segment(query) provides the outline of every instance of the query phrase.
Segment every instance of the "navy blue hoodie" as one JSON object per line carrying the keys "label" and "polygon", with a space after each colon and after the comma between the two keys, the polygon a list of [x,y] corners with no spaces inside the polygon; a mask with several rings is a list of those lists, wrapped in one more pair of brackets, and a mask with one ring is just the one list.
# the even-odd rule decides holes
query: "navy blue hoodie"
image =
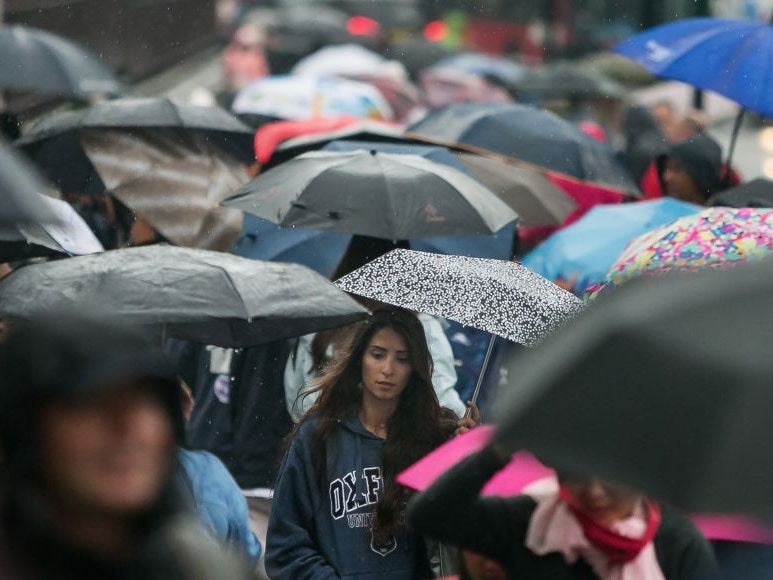
{"label": "navy blue hoodie", "polygon": [[316,420],[310,418],[300,427],[289,448],[275,490],[268,530],[266,553],[266,570],[273,580],[291,580],[339,578],[374,579],[402,579],[415,577],[416,557],[414,539],[405,531],[386,546],[374,546],[370,528],[370,515],[383,490],[381,467],[383,440],[368,432],[354,412],[328,441],[327,471],[324,486],[320,487],[313,465],[311,443],[316,427]]}

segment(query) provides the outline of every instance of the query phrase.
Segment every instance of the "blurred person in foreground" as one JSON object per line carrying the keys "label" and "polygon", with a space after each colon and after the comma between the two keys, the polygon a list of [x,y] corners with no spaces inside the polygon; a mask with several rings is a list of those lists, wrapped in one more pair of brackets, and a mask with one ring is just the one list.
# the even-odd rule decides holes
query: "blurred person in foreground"
{"label": "blurred person in foreground", "polygon": [[559,486],[547,480],[541,490],[536,486],[526,494],[508,498],[480,496],[481,490],[491,477],[510,462],[512,454],[493,445],[460,462],[413,501],[408,510],[408,521],[416,530],[498,562],[509,578],[535,578],[605,580],[709,580],[717,576],[716,564],[708,543],[689,520],[668,506],[660,504],[629,488],[574,474],[559,474]]}
{"label": "blurred person in foreground", "polygon": [[15,322],[0,350],[0,442],[2,485],[0,508],[0,578],[11,580],[129,579],[156,580],[242,579],[248,577],[240,562],[231,559],[186,510],[173,476],[175,451],[182,434],[179,389],[163,358],[143,337],[131,331],[67,314],[55,313],[47,321]]}

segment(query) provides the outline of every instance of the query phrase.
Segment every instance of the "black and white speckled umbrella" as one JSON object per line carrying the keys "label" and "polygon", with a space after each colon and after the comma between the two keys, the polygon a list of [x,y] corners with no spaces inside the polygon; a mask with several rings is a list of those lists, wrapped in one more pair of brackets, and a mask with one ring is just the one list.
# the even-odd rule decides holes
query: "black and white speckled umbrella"
{"label": "black and white speckled umbrella", "polygon": [[439,316],[485,331],[528,346],[536,343],[580,311],[584,305],[578,298],[516,262],[435,254],[397,249],[371,262],[335,282],[343,290],[369,298],[409,309]]}

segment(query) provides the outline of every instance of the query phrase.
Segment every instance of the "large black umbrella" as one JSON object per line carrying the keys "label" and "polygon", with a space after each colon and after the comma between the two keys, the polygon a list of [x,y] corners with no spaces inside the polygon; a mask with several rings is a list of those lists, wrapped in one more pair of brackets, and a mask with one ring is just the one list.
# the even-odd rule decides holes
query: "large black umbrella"
{"label": "large black umbrella", "polygon": [[59,36],[39,30],[22,26],[0,26],[0,89],[32,92],[65,96],[85,97],[102,94],[117,95],[124,92],[125,88],[96,57],[74,43]]}
{"label": "large black umbrella", "polygon": [[573,125],[550,112],[519,104],[493,104],[465,103],[447,106],[431,113],[421,121],[408,128],[407,135],[446,145],[455,144],[488,151],[527,162],[540,167],[626,192],[637,193],[638,188],[626,171],[617,160],[612,149],[586,135]]}
{"label": "large black umbrella", "polygon": [[163,327],[168,335],[223,347],[243,347],[310,333],[351,323],[366,316],[366,311],[323,277],[300,265],[256,261],[216,252],[167,246],[145,246],[27,266],[12,273],[0,283],[0,316],[22,318],[45,315],[75,308],[85,308],[119,322]]}
{"label": "large black umbrella", "polygon": [[13,225],[19,222],[28,223],[46,222],[52,220],[55,216],[39,196],[39,192],[47,187],[31,164],[10,148],[0,139],[0,225]]}
{"label": "large black umbrella", "polygon": [[244,162],[254,160],[253,145],[253,131],[226,111],[218,107],[206,107],[178,104],[166,98],[129,98],[103,102],[81,110],[55,113],[43,119],[15,143],[31,157],[46,175],[65,192],[100,192],[105,189],[81,144],[82,132],[123,129],[143,129],[173,136],[197,135],[227,154]]}
{"label": "large black umbrella", "polygon": [[713,206],[721,206],[739,208],[745,207],[766,208],[773,208],[773,181],[766,178],[758,178],[753,180],[739,185],[711,196],[708,203]]}
{"label": "large black umbrella", "polygon": [[401,240],[431,237],[494,233],[517,218],[516,214],[494,194],[472,178],[455,169],[417,156],[379,153],[372,150],[336,153],[313,152],[305,154],[258,176],[222,204],[227,207],[237,208],[271,221],[283,227],[301,227],[350,233],[394,240]]}
{"label": "large black umbrella", "polygon": [[773,506],[773,460],[767,443],[773,440],[773,421],[769,420],[773,402],[773,357],[769,356],[773,338],[773,259],[725,271],[673,275],[657,279],[639,279],[608,295],[543,344],[508,363],[515,383],[499,403],[497,439],[514,449],[529,449],[549,464],[571,471],[589,473],[630,484],[690,511],[723,512],[769,512]]}
{"label": "large black umbrella", "polygon": [[576,100],[589,99],[621,99],[625,97],[625,89],[618,83],[600,71],[579,67],[575,64],[565,63],[559,63],[533,70],[516,84],[517,90],[521,93],[544,100],[563,98]]}

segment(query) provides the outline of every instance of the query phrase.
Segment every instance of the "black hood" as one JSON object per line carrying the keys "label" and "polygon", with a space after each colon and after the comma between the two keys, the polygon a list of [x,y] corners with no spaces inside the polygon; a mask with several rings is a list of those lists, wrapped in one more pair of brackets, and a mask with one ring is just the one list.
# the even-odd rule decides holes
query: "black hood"
{"label": "black hood", "polygon": [[144,335],[128,328],[115,326],[85,317],[67,314],[34,321],[13,322],[7,338],[0,351],[0,443],[6,469],[12,478],[30,476],[34,465],[37,418],[40,408],[48,402],[84,399],[115,386],[122,379],[149,378],[168,412],[179,437],[183,434],[179,386],[162,352]]}
{"label": "black hood", "polygon": [[667,150],[667,143],[662,131],[656,120],[646,107],[632,106],[626,111],[623,124],[623,133],[625,140],[625,159],[628,167],[636,182],[640,183],[645,172],[655,159]]}
{"label": "black hood", "polygon": [[676,160],[705,193],[707,197],[721,188],[722,169],[723,165],[721,147],[715,140],[703,133],[674,145],[664,154],[659,156],[657,160],[658,168],[658,173],[662,182],[663,175],[667,159],[671,158]]}

